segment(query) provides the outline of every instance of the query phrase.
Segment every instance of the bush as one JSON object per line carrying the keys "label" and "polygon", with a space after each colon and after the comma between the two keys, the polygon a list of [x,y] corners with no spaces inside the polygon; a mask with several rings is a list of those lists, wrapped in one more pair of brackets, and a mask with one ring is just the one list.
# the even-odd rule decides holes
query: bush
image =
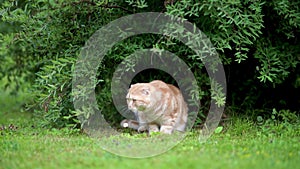
{"label": "bush", "polygon": [[[173,1],[155,1],[147,2],[143,0],[128,0],[124,2],[119,0],[98,2],[86,0],[28,1],[12,1],[6,0],[1,5],[1,28],[11,24],[17,28],[11,32],[7,31],[1,33],[0,60],[6,64],[0,64],[1,77],[7,76],[15,81],[19,81],[18,76],[25,73],[28,82],[33,84],[32,90],[35,95],[35,114],[42,117],[41,124],[53,127],[61,127],[78,124],[72,103],[71,88],[72,73],[74,64],[85,41],[97,30],[111,21],[123,16],[133,13],[154,11],[182,17],[193,23],[209,37],[216,48],[225,66],[229,88],[229,95],[227,99],[227,104],[242,107],[246,109],[270,107],[276,107],[277,103],[272,101],[272,95],[268,97],[267,91],[273,93],[278,88],[284,87],[288,84],[294,84],[290,92],[299,87],[299,48],[299,29],[300,23],[299,2],[295,0],[280,0],[237,1],[229,3],[225,0],[217,1],[209,0],[198,2],[189,0]],[[203,106],[199,118],[206,114],[212,98],[224,105],[224,96],[210,97],[215,92],[209,90],[209,80],[203,67],[203,63],[199,61],[189,49],[175,40],[156,35],[147,34],[133,37],[125,40],[116,45],[106,56],[99,69],[98,82],[96,89],[98,102],[100,108],[106,107],[109,113],[105,114],[107,120],[115,124],[119,123],[120,117],[113,106],[110,91],[110,81],[116,66],[126,57],[138,49],[153,47],[160,49],[164,48],[180,56],[192,69],[201,88],[200,96]],[[147,79],[154,78],[165,79],[165,75],[160,73],[153,77],[150,72],[144,72],[138,79]],[[299,99],[292,97],[293,103],[299,103]],[[169,79],[170,84],[173,79]],[[287,102],[284,106],[289,106]]]}

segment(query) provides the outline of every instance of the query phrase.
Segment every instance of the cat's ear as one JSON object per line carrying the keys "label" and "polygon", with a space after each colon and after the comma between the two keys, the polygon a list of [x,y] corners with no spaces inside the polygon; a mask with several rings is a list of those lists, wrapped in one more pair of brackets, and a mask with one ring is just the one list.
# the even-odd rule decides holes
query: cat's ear
{"label": "cat's ear", "polygon": [[150,93],[150,89],[148,88],[143,88],[141,92],[145,95],[149,95]]}

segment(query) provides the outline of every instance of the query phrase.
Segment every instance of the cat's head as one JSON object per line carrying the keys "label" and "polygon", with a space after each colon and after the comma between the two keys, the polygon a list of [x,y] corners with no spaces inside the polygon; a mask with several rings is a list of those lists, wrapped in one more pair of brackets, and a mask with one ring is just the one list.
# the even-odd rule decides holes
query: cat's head
{"label": "cat's head", "polygon": [[136,83],[138,84],[131,85],[131,86],[126,97],[128,108],[130,110],[136,113],[139,111],[143,112],[144,111],[150,108],[155,100],[153,97],[154,97],[155,91],[154,87],[152,86],[148,83]]}

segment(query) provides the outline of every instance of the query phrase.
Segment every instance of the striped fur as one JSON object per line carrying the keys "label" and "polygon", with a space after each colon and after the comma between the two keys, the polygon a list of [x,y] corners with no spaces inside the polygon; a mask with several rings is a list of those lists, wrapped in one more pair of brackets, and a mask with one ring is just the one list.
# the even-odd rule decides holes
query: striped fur
{"label": "striped fur", "polygon": [[135,115],[137,119],[136,121],[126,119],[121,122],[121,127],[127,127],[132,128],[140,132],[144,131],[155,132],[159,131],[163,133],[170,134],[175,130],[179,131],[184,132],[186,126],[188,113],[188,109],[183,97],[179,89],[173,85],[167,84],[159,80],[156,80],[149,83],[138,83],[131,86],[128,93],[126,97],[127,101],[128,109],[132,111]]}

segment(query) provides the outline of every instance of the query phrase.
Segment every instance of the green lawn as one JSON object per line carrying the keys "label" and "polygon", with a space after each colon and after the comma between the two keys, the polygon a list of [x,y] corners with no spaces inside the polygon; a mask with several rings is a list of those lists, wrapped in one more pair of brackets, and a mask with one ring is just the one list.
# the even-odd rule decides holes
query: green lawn
{"label": "green lawn", "polygon": [[235,120],[229,124],[226,130],[221,133],[215,134],[204,143],[199,144],[197,132],[193,132],[174,148],[160,155],[154,157],[139,159],[120,157],[105,151],[101,147],[98,140],[79,133],[71,133],[70,130],[51,130],[41,129],[34,127],[28,114],[15,114],[1,113],[0,124],[7,127],[12,124],[11,129],[1,129],[0,142],[0,168],[7,169],[28,169],[41,168],[45,169],[49,168],[60,169],[68,168],[72,169],[95,168],[110,168],[114,169],[125,168],[153,168],[166,169],[171,168],[190,169],[194,168],[213,169],[270,169],[294,169],[299,168],[300,150],[300,145],[299,128],[291,131],[284,131],[281,133],[266,133],[246,120]]}

